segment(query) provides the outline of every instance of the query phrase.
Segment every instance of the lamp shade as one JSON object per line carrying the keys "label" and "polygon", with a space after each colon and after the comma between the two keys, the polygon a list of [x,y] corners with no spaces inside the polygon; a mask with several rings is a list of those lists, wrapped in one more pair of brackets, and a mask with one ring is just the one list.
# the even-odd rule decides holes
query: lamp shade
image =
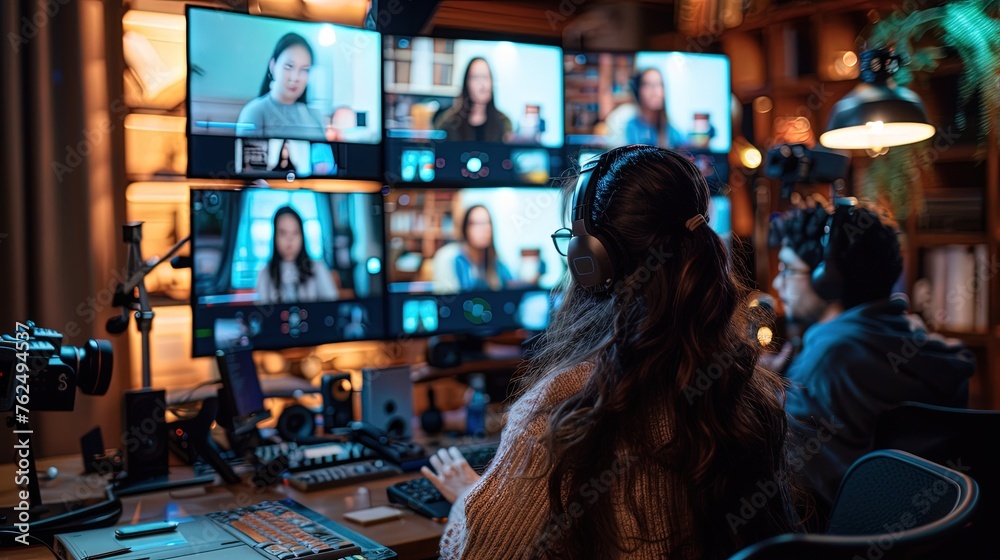
{"label": "lamp shade", "polygon": [[823,146],[834,149],[866,149],[875,150],[918,142],[933,137],[936,129],[931,125],[919,96],[911,90],[889,82],[861,83],[834,105],[826,131],[818,139]]}

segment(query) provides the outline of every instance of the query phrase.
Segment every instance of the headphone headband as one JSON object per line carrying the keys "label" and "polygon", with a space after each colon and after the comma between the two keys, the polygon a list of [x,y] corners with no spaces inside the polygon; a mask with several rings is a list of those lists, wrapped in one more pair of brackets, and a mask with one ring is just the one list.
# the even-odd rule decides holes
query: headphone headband
{"label": "headphone headband", "polygon": [[824,249],[823,259],[813,272],[812,279],[812,286],[817,295],[827,301],[838,301],[843,298],[844,286],[844,277],[840,261],[841,255],[849,243],[845,225],[858,208],[858,200],[852,196],[834,199],[834,212],[828,216],[822,243]]}
{"label": "headphone headband", "polygon": [[[607,151],[598,157],[590,160],[584,165],[578,177],[573,199],[571,237],[567,254],[571,273],[579,285],[596,292],[604,292],[610,290],[614,282],[622,273],[622,268],[627,266],[627,251],[619,244],[610,231],[600,231],[592,221],[593,206],[599,181],[610,165]],[[702,214],[697,214],[682,223],[687,230],[692,231],[707,224],[707,218]],[[675,153],[667,151],[675,158],[682,157]]]}

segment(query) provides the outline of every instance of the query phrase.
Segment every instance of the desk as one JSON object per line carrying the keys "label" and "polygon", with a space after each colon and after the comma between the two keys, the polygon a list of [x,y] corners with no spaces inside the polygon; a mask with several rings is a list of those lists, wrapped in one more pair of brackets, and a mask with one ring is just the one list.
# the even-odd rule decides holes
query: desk
{"label": "desk", "polygon": [[[401,510],[401,519],[363,527],[343,518],[343,514],[355,508],[355,491],[361,486],[368,488],[372,507],[389,505],[386,488],[392,484],[417,477],[418,473],[364,482],[358,485],[306,493],[282,485],[260,491],[241,485],[208,487],[205,493],[187,497],[188,489],[173,491],[186,497],[174,497],[170,491],[122,498],[123,512],[118,524],[125,525],[180,518],[243,506],[262,501],[290,498],[363,535],[394,550],[401,560],[417,560],[437,557],[438,545],[443,526],[408,510]],[[59,502],[66,495],[72,496],[78,492],[104,492],[98,475],[78,475],[82,467],[78,456],[38,460],[39,471],[55,465],[61,473],[55,480],[40,482],[44,502]],[[11,506],[15,505],[16,488],[12,487],[15,468],[11,463],[0,466],[0,504]],[[39,546],[19,548],[0,549],[0,557],[9,560],[35,560],[52,558],[51,553]],[[175,467],[171,471],[190,472],[190,467]]]}

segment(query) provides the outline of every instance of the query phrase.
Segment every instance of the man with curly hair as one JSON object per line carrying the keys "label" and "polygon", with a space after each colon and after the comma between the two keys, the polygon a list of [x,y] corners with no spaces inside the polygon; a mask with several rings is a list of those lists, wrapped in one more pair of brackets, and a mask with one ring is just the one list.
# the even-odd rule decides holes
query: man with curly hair
{"label": "man with curly hair", "polygon": [[[861,206],[845,216],[840,247],[825,258],[825,269],[838,268],[842,277],[839,301],[830,302],[830,307],[820,313],[821,320],[809,328],[803,336],[802,351],[787,369],[786,412],[794,418],[790,465],[817,498],[821,510],[833,503],[841,480],[850,465],[870,450],[870,442],[878,415],[907,400],[948,407],[967,407],[969,381],[975,366],[973,353],[956,341],[930,334],[917,317],[908,314],[906,298],[891,295],[904,266],[896,228],[885,215]],[[799,258],[782,261],[801,268],[802,283],[812,280],[804,267],[818,267],[816,252],[823,253],[811,243],[804,243],[793,253]],[[793,313],[815,316],[818,309],[799,301],[792,304]],[[815,238],[814,224],[791,229],[812,232],[809,236]],[[810,223],[815,217],[805,217],[803,223]],[[782,251],[794,242],[788,241]]]}
{"label": "man with curly hair", "polygon": [[841,308],[824,300],[812,289],[811,278],[814,270],[823,260],[822,238],[827,220],[827,212],[820,206],[805,208],[796,208],[774,218],[771,223],[769,234],[769,247],[778,249],[778,273],[771,284],[782,303],[788,330],[792,335],[777,353],[762,356],[761,365],[779,373],[783,372],[801,349],[801,333],[817,322],[832,319]]}

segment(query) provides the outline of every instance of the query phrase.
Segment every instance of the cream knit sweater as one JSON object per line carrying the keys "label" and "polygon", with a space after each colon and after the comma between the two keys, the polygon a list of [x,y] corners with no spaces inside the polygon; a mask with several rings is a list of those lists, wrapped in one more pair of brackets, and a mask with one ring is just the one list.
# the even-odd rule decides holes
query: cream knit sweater
{"label": "cream knit sweater", "polygon": [[[481,479],[453,505],[440,545],[442,559],[526,559],[541,556],[535,544],[543,530],[550,538],[560,532],[568,519],[552,519],[549,510],[545,449],[533,440],[545,430],[547,417],[532,418],[537,410],[559,402],[580,391],[592,370],[590,363],[550,376],[525,393],[511,408],[495,458]],[[675,558],[697,558],[697,552],[673,550],[681,535],[670,535],[665,503],[684,498],[670,486],[666,474],[637,481],[638,503],[644,503],[648,526],[654,534],[640,535],[636,522],[623,505],[625,498],[619,474],[633,461],[643,460],[618,449],[612,467],[586,491],[581,491],[581,497],[596,501],[599,492],[612,491],[620,533],[625,537],[625,546],[636,551],[621,555],[632,560]],[[650,422],[650,437],[661,443],[669,439],[671,431],[666,421]],[[566,513],[579,515],[586,503],[567,505]],[[637,538],[660,541],[651,544],[638,542]],[[526,464],[525,476],[518,475]],[[684,522],[674,524],[684,528]]]}

